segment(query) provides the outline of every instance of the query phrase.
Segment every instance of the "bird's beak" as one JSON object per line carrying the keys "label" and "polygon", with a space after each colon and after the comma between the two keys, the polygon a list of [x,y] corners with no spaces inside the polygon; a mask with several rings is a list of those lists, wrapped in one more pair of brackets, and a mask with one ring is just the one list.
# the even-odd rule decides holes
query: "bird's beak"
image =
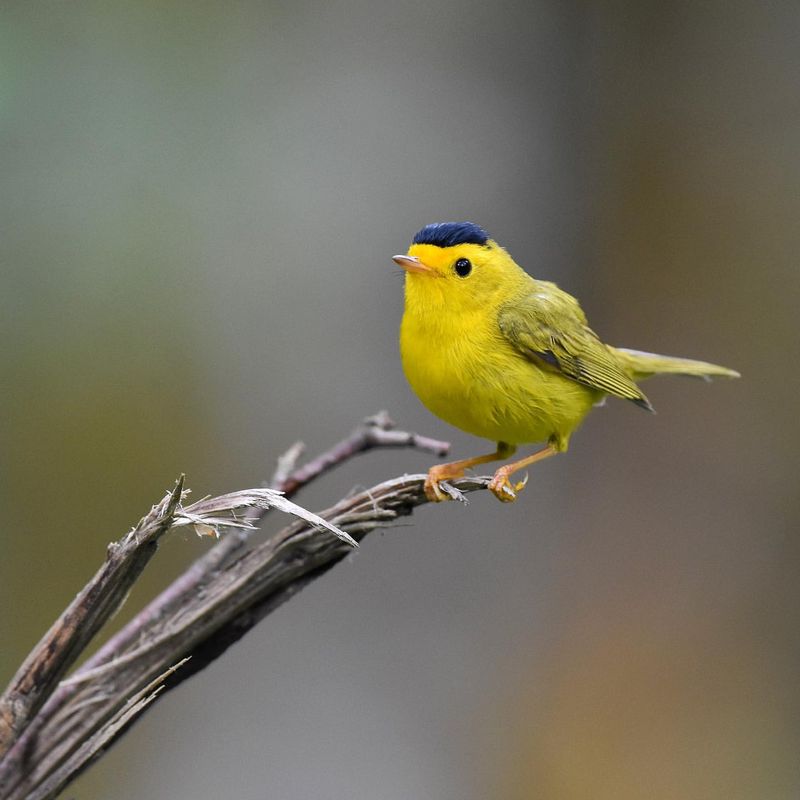
{"label": "bird's beak", "polygon": [[408,272],[413,272],[423,274],[432,275],[434,274],[434,270],[422,262],[417,257],[405,255],[396,255],[392,257],[398,265]]}

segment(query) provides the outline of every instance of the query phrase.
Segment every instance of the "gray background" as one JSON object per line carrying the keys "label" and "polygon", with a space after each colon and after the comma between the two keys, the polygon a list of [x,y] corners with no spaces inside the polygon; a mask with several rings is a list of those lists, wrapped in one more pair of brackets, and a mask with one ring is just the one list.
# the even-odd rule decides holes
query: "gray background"
{"label": "gray background", "polygon": [[[339,439],[363,416],[387,407],[401,426],[452,441],[459,458],[487,448],[427,414],[406,386],[396,351],[403,285],[390,259],[423,223],[470,218],[486,227],[533,274],[555,280],[580,297],[594,327],[611,343],[713,360],[742,370],[743,381],[710,385],[667,378],[646,387],[658,416],[615,401],[591,415],[566,456],[535,467],[525,497],[509,508],[481,495],[468,507],[426,507],[406,526],[370,538],[359,552],[282,608],[217,663],[159,704],[68,795],[82,797],[478,799],[796,798],[800,789],[798,709],[797,305],[800,198],[799,12],[795,3],[351,2],[308,3],[5,3],[0,28],[0,334],[0,502],[0,683],[8,679],[29,648],[97,566],[107,542],[125,532],[184,470],[197,497],[261,484],[281,451],[299,437],[315,452]],[[428,467],[432,458],[409,451],[368,455],[327,477],[297,499],[320,509],[354,487]],[[210,543],[176,532],[117,619],[121,623]]]}

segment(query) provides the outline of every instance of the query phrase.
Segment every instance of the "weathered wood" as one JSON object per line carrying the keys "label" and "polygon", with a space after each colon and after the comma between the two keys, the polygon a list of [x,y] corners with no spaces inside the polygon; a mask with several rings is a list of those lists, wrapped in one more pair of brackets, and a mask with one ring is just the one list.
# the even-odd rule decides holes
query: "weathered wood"
{"label": "weathered wood", "polygon": [[[344,499],[317,517],[268,489],[240,492],[181,507],[182,482],[130,533],[111,548],[106,563],[24,663],[5,695],[5,708],[15,709],[20,688],[28,689],[22,713],[13,712],[10,742],[0,765],[0,799],[7,800],[43,800],[54,797],[102,753],[162,695],[213,661],[274,609],[344,558],[352,549],[342,537],[348,535],[359,541],[375,528],[389,525],[427,501],[423,490],[424,474],[392,479]],[[94,634],[118,606],[156,548],[158,538],[174,524],[196,524],[202,529],[234,525],[218,544],[196,562],[68,678],[57,683]],[[447,444],[394,429],[385,413],[371,418],[340,443],[302,467],[294,467],[302,449],[296,445],[279,464],[274,482],[292,492],[359,452],[378,447],[415,447],[442,454]],[[246,533],[275,504],[302,518],[255,545]],[[487,478],[467,478],[452,482],[451,495],[487,488]],[[319,533],[320,525],[337,534]]]}

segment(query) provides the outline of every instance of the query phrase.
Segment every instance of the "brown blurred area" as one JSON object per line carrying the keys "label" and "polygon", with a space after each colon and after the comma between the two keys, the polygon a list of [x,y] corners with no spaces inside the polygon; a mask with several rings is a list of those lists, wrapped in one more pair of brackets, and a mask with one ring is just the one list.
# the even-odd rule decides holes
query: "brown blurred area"
{"label": "brown blurred area", "polygon": [[[800,11],[795,3],[554,3],[399,2],[241,3],[5,4],[0,29],[0,223],[0,503],[0,680],[2,684],[99,563],[107,543],[127,531],[183,470],[197,496],[261,484],[284,448],[300,437],[316,452],[344,435],[362,417],[386,406],[401,426],[451,440],[459,457],[485,447],[427,414],[404,383],[396,348],[403,286],[390,261],[423,223],[470,218],[487,228],[532,274],[553,279],[580,298],[594,328],[614,344],[716,361],[743,372],[738,382],[655,381],[646,386],[656,417],[617,401],[592,414],[565,457],[536,468],[522,500],[508,509],[480,496],[467,508],[425,508],[407,526],[370,538],[360,552],[281,609],[209,669],[171,694],[74,787],[79,797],[466,798],[536,800],[797,798],[800,788],[797,445],[798,337],[795,306],[800,293]],[[308,490],[297,500],[317,510],[356,486],[430,465],[420,453],[366,455]],[[120,624],[209,544],[177,532],[170,537],[116,622]]]}

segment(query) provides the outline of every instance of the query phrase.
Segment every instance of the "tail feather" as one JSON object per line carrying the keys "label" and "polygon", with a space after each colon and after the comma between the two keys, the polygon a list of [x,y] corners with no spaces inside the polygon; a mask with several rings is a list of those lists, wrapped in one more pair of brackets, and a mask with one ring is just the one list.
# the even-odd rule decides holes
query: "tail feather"
{"label": "tail feather", "polygon": [[674,374],[702,378],[708,381],[713,377],[739,378],[740,374],[734,370],[706,362],[683,358],[673,357],[656,354],[624,348],[614,348],[634,381],[642,380],[657,374]]}

